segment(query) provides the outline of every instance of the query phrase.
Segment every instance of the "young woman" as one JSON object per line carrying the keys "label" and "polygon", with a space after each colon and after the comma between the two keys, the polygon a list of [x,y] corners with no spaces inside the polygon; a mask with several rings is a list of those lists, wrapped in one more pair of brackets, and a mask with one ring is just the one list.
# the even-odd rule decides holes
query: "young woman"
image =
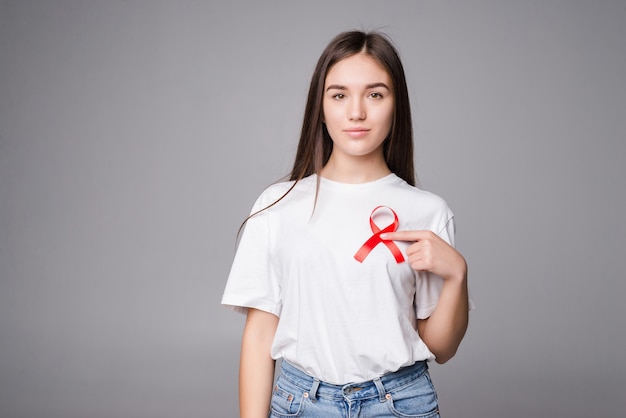
{"label": "young woman", "polygon": [[[299,145],[290,180],[270,186],[258,198],[247,220],[221,303],[247,315],[242,342],[240,366],[240,408],[242,417],[427,417],[439,417],[437,398],[428,373],[427,361],[447,362],[455,353],[467,329],[469,308],[466,261],[453,247],[454,233],[453,215],[441,198],[415,187],[410,107],[403,68],[395,49],[383,34],[352,31],[339,34],[323,51],[312,77]],[[282,359],[280,374],[274,384],[274,360]]]}

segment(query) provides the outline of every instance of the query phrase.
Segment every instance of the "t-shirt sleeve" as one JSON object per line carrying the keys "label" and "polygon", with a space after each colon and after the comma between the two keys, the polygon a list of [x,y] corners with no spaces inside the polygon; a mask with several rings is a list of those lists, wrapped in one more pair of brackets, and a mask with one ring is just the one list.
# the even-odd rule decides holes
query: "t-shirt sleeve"
{"label": "t-shirt sleeve", "polygon": [[[416,302],[415,300],[416,316],[419,319],[426,319],[432,314],[437,304],[443,287],[444,279],[439,276],[429,272],[418,272],[416,282]],[[437,233],[440,237],[453,247],[455,246],[455,226],[453,216],[449,209],[442,213],[442,219],[436,225],[444,225],[436,228],[433,232]]]}
{"label": "t-shirt sleeve", "polygon": [[[247,313],[248,308],[253,308],[261,310],[280,316],[281,309],[280,290],[278,279],[272,267],[270,254],[271,242],[269,219],[270,215],[268,210],[264,210],[247,219],[234,259],[221,301],[222,305],[243,314]],[[267,206],[263,194],[254,204],[251,214]]]}
{"label": "t-shirt sleeve", "polygon": [[[418,319],[427,319],[432,313],[436,306],[443,287],[444,279],[436,275],[429,272],[422,272],[417,273],[416,290],[416,301],[415,305],[416,311],[416,315]],[[448,212],[448,218],[443,227],[436,233],[443,239],[452,246],[455,247],[455,234],[456,230],[453,216],[451,212]],[[470,296],[468,303],[470,311],[475,309],[475,305]]]}

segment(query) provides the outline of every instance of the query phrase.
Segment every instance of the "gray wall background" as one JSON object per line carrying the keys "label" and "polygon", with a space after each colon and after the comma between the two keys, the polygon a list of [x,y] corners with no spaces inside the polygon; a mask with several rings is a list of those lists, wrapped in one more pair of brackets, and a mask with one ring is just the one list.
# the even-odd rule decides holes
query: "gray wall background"
{"label": "gray wall background", "polygon": [[621,416],[626,406],[625,259],[626,3],[620,0],[584,1],[313,1],[19,1],[1,0],[0,5],[0,417],[234,417],[237,413],[237,366],[243,318],[218,305],[234,251],[236,230],[262,188],[288,173],[294,154],[309,80],[316,59],[332,36],[346,29],[382,29],[394,39],[405,64],[414,113],[418,172],[423,187],[445,197],[457,216],[459,248],[469,261],[471,290],[478,309],[472,312],[469,331],[456,358],[432,369],[445,417]]}

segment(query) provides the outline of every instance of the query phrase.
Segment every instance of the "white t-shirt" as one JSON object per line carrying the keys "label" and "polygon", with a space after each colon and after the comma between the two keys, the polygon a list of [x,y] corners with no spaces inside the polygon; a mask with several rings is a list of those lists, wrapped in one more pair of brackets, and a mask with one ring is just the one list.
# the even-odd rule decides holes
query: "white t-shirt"
{"label": "white t-shirt", "polygon": [[[433,356],[416,332],[416,319],[428,318],[436,306],[444,280],[430,273],[416,273],[406,261],[398,263],[389,247],[380,241],[359,263],[354,255],[374,233],[392,224],[394,211],[398,219],[398,230],[431,230],[454,246],[453,214],[442,199],[435,195],[411,186],[393,173],[383,178],[363,184],[344,184],[321,178],[318,198],[314,208],[317,176],[313,175],[301,180],[289,194],[274,206],[255,215],[248,220],[236,253],[222,300],[223,304],[243,313],[250,307],[269,312],[280,318],[271,351],[273,359],[283,358],[311,375],[329,383],[338,384],[367,381],[420,360],[433,360]],[[264,191],[253,206],[252,213],[267,206],[282,196],[294,182],[283,182],[271,186]],[[404,255],[409,242],[394,242]]]}

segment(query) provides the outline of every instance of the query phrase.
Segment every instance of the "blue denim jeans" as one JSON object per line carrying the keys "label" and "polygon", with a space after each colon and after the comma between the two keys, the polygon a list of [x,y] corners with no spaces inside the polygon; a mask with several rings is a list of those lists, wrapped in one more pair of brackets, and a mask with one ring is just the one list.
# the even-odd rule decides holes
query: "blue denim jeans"
{"label": "blue denim jeans", "polygon": [[330,418],[334,417],[351,418],[400,417],[406,418],[417,417],[439,418],[437,395],[431,381],[426,362],[421,361],[371,381],[341,385],[334,385],[322,382],[310,376],[287,362],[283,360],[280,373],[273,390],[270,413],[270,417]]}

